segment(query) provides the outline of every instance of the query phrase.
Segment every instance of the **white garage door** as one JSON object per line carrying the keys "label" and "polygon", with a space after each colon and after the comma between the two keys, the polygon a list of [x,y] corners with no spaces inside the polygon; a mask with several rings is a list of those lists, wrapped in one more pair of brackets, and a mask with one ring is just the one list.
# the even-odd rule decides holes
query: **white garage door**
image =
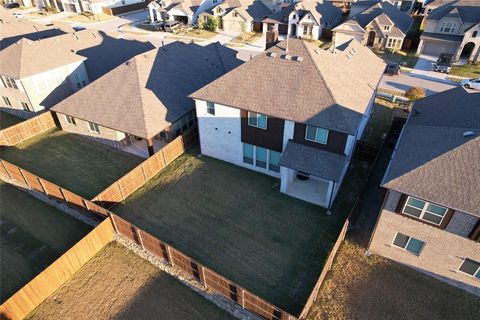
{"label": "white garage door", "polygon": [[457,50],[458,44],[454,43],[443,42],[427,41],[426,41],[423,48],[422,53],[427,55],[438,56],[443,53],[448,54],[455,54],[456,50]]}
{"label": "white garage door", "polygon": [[242,23],[235,21],[225,21],[224,19],[223,24],[223,26],[225,31],[242,32]]}

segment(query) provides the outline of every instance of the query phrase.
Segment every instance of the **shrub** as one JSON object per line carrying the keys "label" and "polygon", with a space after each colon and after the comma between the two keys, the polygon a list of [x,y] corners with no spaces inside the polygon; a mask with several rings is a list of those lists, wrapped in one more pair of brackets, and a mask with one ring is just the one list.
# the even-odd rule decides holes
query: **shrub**
{"label": "shrub", "polygon": [[213,32],[216,31],[218,24],[218,19],[215,17],[209,17],[211,16],[207,17],[207,21],[203,24],[203,28],[206,30]]}
{"label": "shrub", "polygon": [[425,89],[424,89],[420,87],[411,87],[406,91],[405,96],[412,101],[414,101],[422,98],[425,97]]}

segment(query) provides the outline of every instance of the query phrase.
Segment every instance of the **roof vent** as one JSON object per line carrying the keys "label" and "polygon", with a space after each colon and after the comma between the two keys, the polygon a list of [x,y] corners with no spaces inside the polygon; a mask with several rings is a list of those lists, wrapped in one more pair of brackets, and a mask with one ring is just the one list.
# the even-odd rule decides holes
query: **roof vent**
{"label": "roof vent", "polygon": [[318,49],[316,49],[314,50],[316,54],[320,54],[320,50]]}
{"label": "roof vent", "polygon": [[349,59],[351,59],[353,57],[349,54],[348,54],[345,56]]}
{"label": "roof vent", "polygon": [[281,58],[285,60],[290,60],[291,58],[291,56],[287,54],[284,55],[283,54]]}
{"label": "roof vent", "polygon": [[299,62],[303,61],[303,57],[299,56],[295,56],[291,59],[296,61]]}
{"label": "roof vent", "polygon": [[269,57],[274,58],[278,55],[277,54],[276,52],[270,52],[268,55]]}
{"label": "roof vent", "polygon": [[129,61],[125,62],[126,67],[127,66],[130,66],[131,62],[132,61]]}
{"label": "roof vent", "polygon": [[356,52],[357,52],[357,49],[356,48],[352,48],[353,51]]}
{"label": "roof vent", "polygon": [[465,138],[470,137],[475,135],[475,132],[473,131],[465,131],[463,134],[463,135]]}

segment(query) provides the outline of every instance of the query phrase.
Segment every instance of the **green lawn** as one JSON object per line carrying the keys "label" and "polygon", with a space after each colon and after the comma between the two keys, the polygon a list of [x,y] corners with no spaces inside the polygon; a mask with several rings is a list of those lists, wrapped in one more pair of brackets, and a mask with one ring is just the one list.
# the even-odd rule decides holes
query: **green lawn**
{"label": "green lawn", "polygon": [[142,158],[121,151],[83,137],[57,130],[38,135],[33,138],[0,152],[2,158],[41,177],[80,195],[88,199],[92,198],[143,161]]}
{"label": "green lawn", "polygon": [[25,120],[26,119],[24,119],[17,117],[5,112],[0,112],[0,130],[3,129],[7,128],[21,122]]}
{"label": "green lawn", "polygon": [[473,64],[466,64],[464,65],[452,65],[450,75],[460,76],[464,77],[473,78],[479,78],[480,76],[480,64],[475,65]]}
{"label": "green lawn", "polygon": [[24,191],[20,190],[15,187],[0,180],[0,197],[1,255],[0,264],[1,286],[0,295],[2,303],[14,293],[36,276],[90,231],[91,227],[80,221],[35,198]]}
{"label": "green lawn", "polygon": [[354,162],[334,205],[331,215],[327,215],[325,209],[288,196],[279,192],[279,181],[268,176],[204,156],[200,157],[193,151],[180,157],[161,172],[144,187],[129,197],[125,203],[116,206],[113,211],[140,227],[189,255],[193,258],[292,314],[298,314],[309,295],[322,269],[324,262],[359,191],[365,180],[368,166],[361,162]]}

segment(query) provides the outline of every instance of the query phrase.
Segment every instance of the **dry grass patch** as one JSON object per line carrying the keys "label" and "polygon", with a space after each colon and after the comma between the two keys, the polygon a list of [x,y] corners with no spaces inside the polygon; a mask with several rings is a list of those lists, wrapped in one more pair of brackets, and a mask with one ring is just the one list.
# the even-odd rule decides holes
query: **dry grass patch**
{"label": "dry grass patch", "polygon": [[231,43],[236,44],[245,44],[249,45],[252,44],[261,38],[263,34],[262,33],[252,32],[243,32],[245,33],[241,34],[233,39],[232,38]]}
{"label": "dry grass patch", "polygon": [[374,255],[366,257],[364,248],[347,241],[340,249],[330,275],[321,290],[318,298],[311,310],[308,319],[380,319],[433,319],[437,320],[446,319],[458,320],[478,319],[479,304],[479,298],[466,292],[392,261]]}
{"label": "dry grass patch", "polygon": [[102,13],[98,14],[76,14],[62,20],[62,21],[66,22],[85,23],[91,23],[107,21],[115,18],[117,17],[109,15]]}

